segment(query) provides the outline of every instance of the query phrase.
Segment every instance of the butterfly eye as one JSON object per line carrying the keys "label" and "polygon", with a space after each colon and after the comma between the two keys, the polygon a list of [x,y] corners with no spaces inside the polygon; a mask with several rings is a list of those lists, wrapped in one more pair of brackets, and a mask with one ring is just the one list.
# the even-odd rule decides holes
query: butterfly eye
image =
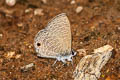
{"label": "butterfly eye", "polygon": [[39,43],[37,43],[37,46],[41,46],[41,44]]}

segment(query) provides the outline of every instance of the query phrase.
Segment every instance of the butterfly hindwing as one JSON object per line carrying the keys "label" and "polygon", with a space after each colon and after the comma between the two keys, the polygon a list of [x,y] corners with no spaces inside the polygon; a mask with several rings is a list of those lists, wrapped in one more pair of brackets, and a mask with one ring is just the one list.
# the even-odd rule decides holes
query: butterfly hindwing
{"label": "butterfly hindwing", "polygon": [[41,57],[52,58],[56,58],[60,56],[70,55],[71,53],[71,32],[70,23],[68,19],[68,18],[65,13],[61,13],[63,14],[60,14],[53,18],[48,24],[45,28],[45,29],[40,30],[36,35],[34,40],[34,44],[36,51],[39,54],[37,55]]}

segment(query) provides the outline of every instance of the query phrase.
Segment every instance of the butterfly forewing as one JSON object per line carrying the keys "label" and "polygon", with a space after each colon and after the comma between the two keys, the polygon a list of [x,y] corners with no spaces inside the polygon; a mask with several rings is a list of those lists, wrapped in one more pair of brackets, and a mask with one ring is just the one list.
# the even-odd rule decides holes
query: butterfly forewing
{"label": "butterfly forewing", "polygon": [[55,56],[59,55],[63,55],[70,54],[71,50],[71,34],[70,23],[66,15],[67,14],[61,13],[63,14],[60,14],[53,18],[48,24],[46,28],[49,32],[48,36],[48,40],[47,38],[48,41],[46,41],[47,43],[45,44],[49,47],[47,47],[48,51],[51,51],[56,52],[54,54],[48,53],[48,55],[55,55]]}

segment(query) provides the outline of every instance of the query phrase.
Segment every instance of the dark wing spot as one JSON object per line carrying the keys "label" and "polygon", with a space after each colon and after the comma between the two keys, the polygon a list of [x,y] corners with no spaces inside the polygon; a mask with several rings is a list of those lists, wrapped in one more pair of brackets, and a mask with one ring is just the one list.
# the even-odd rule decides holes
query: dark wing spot
{"label": "dark wing spot", "polygon": [[37,46],[41,46],[41,44],[39,43],[37,43]]}

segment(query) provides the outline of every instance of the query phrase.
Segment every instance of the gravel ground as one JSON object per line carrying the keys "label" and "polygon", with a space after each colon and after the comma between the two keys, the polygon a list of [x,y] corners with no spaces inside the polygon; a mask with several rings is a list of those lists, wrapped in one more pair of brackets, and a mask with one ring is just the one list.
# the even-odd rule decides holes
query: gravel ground
{"label": "gravel ground", "polygon": [[[83,56],[78,54],[73,58],[74,62],[73,67],[69,62],[68,64],[70,65],[64,66],[63,67],[61,62],[57,62],[57,63],[53,68],[52,65],[55,61],[54,59],[50,59],[38,58],[34,49],[33,42],[36,33],[40,30],[46,27],[48,21],[58,14],[61,13],[67,13],[68,18],[69,18],[71,24],[72,34],[73,39],[72,42],[72,48],[76,51],[79,49],[86,49],[87,51],[87,55],[92,53],[93,49],[94,49],[98,48],[107,44],[111,45],[114,48],[112,57],[111,58],[108,63],[104,66],[101,72],[101,78],[98,80],[119,80],[120,78],[120,24],[120,0],[17,0],[16,4],[12,7],[9,6],[5,4],[4,0],[1,0],[0,3],[0,80],[73,80],[72,76],[76,66],[79,62],[80,60]],[[25,65],[28,65],[29,69],[26,69]],[[37,11],[38,13],[34,12]]]}

